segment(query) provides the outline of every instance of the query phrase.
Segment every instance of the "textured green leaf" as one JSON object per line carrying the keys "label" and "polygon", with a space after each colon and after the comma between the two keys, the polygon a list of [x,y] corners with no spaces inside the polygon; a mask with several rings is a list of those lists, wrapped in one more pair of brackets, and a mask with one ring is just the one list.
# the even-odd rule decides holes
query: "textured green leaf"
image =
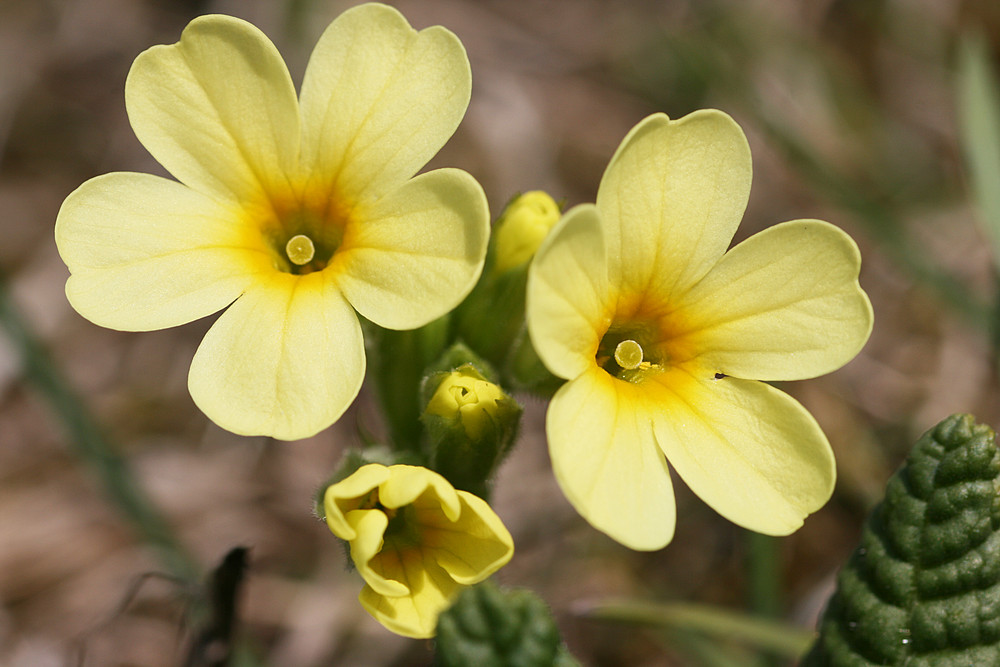
{"label": "textured green leaf", "polygon": [[439,667],[465,667],[471,665],[479,667],[572,667],[578,664],[566,651],[551,613],[543,601],[530,591],[522,589],[503,591],[489,581],[463,590],[452,607],[440,615],[437,628],[435,665]]}
{"label": "textured green leaf", "polygon": [[993,431],[967,415],[953,415],[923,435],[900,470],[889,481],[884,500],[873,510],[864,527],[860,544],[838,576],[838,586],[819,624],[820,636],[802,663],[803,667],[889,665],[910,667],[1000,665],[1000,459]]}

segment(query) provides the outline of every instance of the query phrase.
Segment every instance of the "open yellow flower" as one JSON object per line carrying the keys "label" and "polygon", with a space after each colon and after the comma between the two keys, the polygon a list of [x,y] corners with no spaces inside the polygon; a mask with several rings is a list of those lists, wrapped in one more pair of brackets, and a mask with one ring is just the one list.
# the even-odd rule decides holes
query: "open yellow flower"
{"label": "open yellow flower", "polygon": [[394,8],[369,3],[347,10],[326,29],[311,56],[298,99],[286,66],[272,43],[255,27],[237,18],[215,15],[193,19],[177,44],[153,47],[136,57],[125,86],[128,116],[140,142],[180,182],[138,173],[110,173],[85,182],[65,200],[56,222],[56,242],[71,274],[65,289],[73,308],[98,325],[124,330],[152,330],[184,324],[228,307],[202,341],[190,367],[189,388],[194,401],[213,421],[234,432],[294,439],[311,435],[335,422],[359,392],[365,370],[363,338],[356,311],[383,328],[416,328],[451,310],[470,291],[483,267],[490,216],[481,186],[463,170],[440,169],[414,176],[453,134],[466,110],[471,88],[469,62],[459,39],[441,26],[415,31]]}
{"label": "open yellow flower", "polygon": [[744,211],[752,178],[749,146],[739,126],[725,113],[708,109],[673,122],[661,113],[645,118],[626,136],[602,177],[595,205],[579,205],[566,214],[536,255],[529,274],[527,314],[530,337],[540,357],[553,374],[568,380],[553,397],[547,413],[547,435],[555,475],[568,499],[591,524],[632,549],[652,550],[665,546],[673,536],[676,512],[667,461],[694,492],[726,518],[753,531],[775,535],[789,534],[830,498],[836,477],[830,444],[810,414],[792,398],[762,381],[802,380],[835,370],[855,356],[869,337],[873,320],[870,303],[858,283],[860,255],[851,237],[823,221],[799,220],[776,225],[727,250]]}
{"label": "open yellow flower", "polygon": [[368,464],[326,490],[324,500],[326,520],[333,534],[350,543],[351,557],[366,584],[359,597],[361,603],[370,614],[390,630],[404,636],[422,638],[434,636],[438,614],[450,605],[461,588],[484,580],[506,564],[513,554],[513,542],[509,533],[487,503],[473,494],[456,490],[439,474],[419,466]]}

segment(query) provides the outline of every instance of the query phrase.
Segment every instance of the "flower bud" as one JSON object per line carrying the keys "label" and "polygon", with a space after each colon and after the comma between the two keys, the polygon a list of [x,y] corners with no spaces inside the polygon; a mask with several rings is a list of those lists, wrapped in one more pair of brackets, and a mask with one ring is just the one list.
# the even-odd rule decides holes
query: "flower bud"
{"label": "flower bud", "polygon": [[474,441],[480,439],[487,430],[491,428],[498,416],[500,409],[498,402],[507,398],[499,386],[477,377],[475,371],[452,371],[444,377],[427,405],[425,414],[434,415],[449,420],[455,420],[461,424],[467,437]]}
{"label": "flower bud", "polygon": [[547,193],[537,190],[527,192],[515,198],[510,202],[497,222],[494,234],[495,252],[495,271],[502,272],[526,263],[532,258],[550,230],[560,218],[561,213],[558,203]]}
{"label": "flower bud", "polygon": [[560,206],[547,192],[531,191],[513,198],[495,224],[484,272],[474,289],[454,313],[454,329],[462,340],[490,363],[499,369],[503,378],[507,379],[507,366],[513,343],[524,327],[525,289],[530,261],[561,214]]}
{"label": "flower bud", "polygon": [[451,371],[435,373],[428,378],[425,385],[425,396],[429,395],[421,419],[427,428],[430,450],[431,467],[443,475],[456,487],[484,497],[488,497],[489,481],[503,457],[507,454],[516,439],[522,410],[519,404],[497,385],[489,381],[469,362]]}

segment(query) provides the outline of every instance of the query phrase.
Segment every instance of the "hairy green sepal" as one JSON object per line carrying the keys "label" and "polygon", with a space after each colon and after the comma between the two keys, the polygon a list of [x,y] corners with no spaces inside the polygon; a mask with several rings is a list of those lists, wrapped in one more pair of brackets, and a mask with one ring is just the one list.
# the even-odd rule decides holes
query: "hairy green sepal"
{"label": "hairy green sepal", "polygon": [[967,415],[953,415],[922,436],[899,471],[889,481],[884,500],[873,510],[864,527],[861,542],[838,577],[838,586],[819,624],[820,636],[802,663],[803,667],[884,665],[941,667],[1000,664],[1000,461],[993,431]]}

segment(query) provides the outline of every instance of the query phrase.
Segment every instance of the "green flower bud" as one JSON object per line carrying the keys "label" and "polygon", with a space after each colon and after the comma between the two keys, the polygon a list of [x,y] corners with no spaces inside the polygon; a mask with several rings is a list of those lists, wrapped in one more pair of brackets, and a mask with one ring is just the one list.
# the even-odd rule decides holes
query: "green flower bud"
{"label": "green flower bud", "polygon": [[532,258],[546,236],[562,215],[557,202],[545,192],[536,190],[527,192],[515,198],[510,202],[498,221],[494,232],[495,254],[495,271],[502,272],[526,263]]}

